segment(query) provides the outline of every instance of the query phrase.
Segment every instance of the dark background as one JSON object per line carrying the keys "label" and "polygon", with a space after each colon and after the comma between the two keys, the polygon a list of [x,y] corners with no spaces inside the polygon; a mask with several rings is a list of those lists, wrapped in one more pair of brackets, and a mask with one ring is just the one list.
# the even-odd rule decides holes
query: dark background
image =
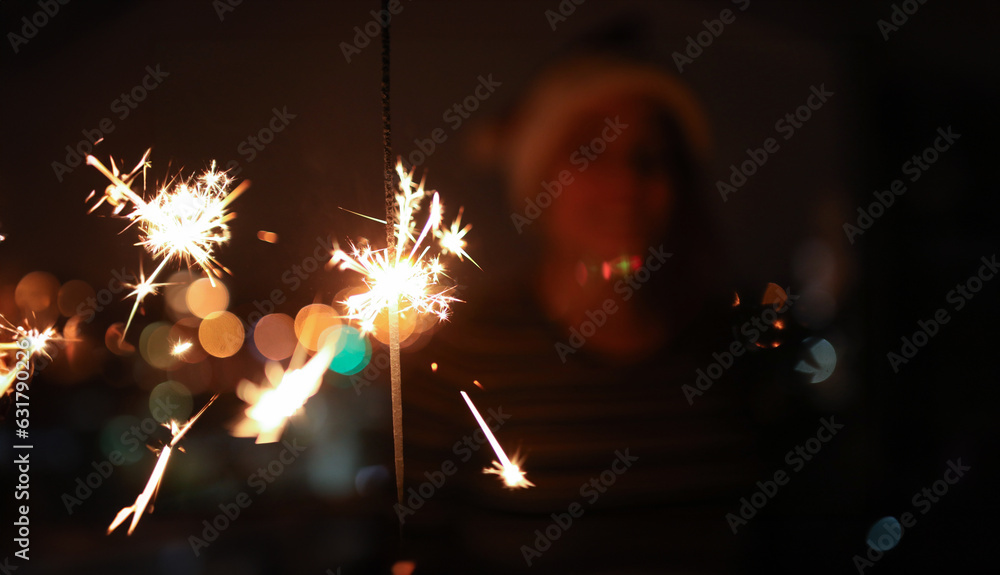
{"label": "dark background", "polygon": [[[825,557],[799,557],[793,544],[760,567],[783,572],[815,571],[854,572],[851,554],[864,552],[867,528],[880,517],[911,511],[911,496],[941,477],[949,459],[973,468],[870,572],[911,572],[932,567],[957,572],[978,572],[995,541],[998,500],[995,489],[997,369],[989,358],[996,350],[997,287],[992,281],[896,374],[885,357],[946,302],[945,295],[996,252],[995,185],[998,71],[992,25],[1000,15],[995,3],[928,1],[885,41],[876,22],[892,16],[891,2],[787,2],[756,0],[681,74],[708,107],[716,143],[708,194],[742,284],[813,287],[834,305],[830,319],[813,326],[838,349],[837,374],[813,394],[816,407],[849,414],[849,435],[832,459],[863,463],[864,474],[815,476],[791,499],[833,500],[848,491],[854,539],[830,541]],[[233,238],[220,257],[232,271],[230,310],[244,317],[282,283],[282,273],[311,254],[318,238],[379,237],[380,227],[337,208],[377,215],[382,209],[379,45],[375,39],[348,63],[339,48],[369,21],[376,2],[244,1],[220,17],[212,1],[116,2],[73,0],[15,52],[6,40],[0,48],[0,234],[0,305],[14,317],[13,288],[25,273],[39,270],[102,287],[123,264],[134,270],[138,252],[118,222],[87,213],[86,194],[105,185],[102,175],[80,166],[59,180],[51,167],[107,116],[116,126],[94,154],[132,165],[152,145],[152,177],[236,161],[253,186],[234,206]],[[85,378],[59,360],[32,382],[32,572],[264,573],[386,572],[399,538],[386,485],[391,463],[387,389],[380,384],[357,396],[345,378],[332,377],[307,408],[308,419],[288,433],[313,444],[200,559],[192,556],[186,538],[241,489],[247,476],[282,449],[230,438],[223,430],[241,406],[231,392],[239,378],[259,379],[260,363],[246,350],[231,360],[211,361],[196,407],[212,389],[228,392],[192,432],[166,474],[157,509],[131,538],[103,533],[116,511],[142,490],[153,456],[119,470],[70,516],[59,500],[102,454],[101,439],[113,419],[148,416],[148,382],[160,377],[138,357],[124,359],[101,352],[105,326],[126,318],[129,304],[115,303],[84,330],[93,344]],[[405,0],[392,28],[393,147],[405,157],[437,127],[449,134],[424,164],[430,184],[474,223],[469,250],[486,271],[459,278],[470,300],[483,282],[496,282],[526,261],[526,240],[512,226],[501,180],[479,160],[482,137],[515,101],[537,70],[604,28],[636,25],[644,55],[675,71],[670,56],[731,2],[585,2],[553,31],[544,14],[558,2]],[[823,84],[835,94],[727,203],[719,199],[713,183],[774,132],[774,121],[806,101],[811,86]],[[901,164],[933,143],[937,128],[950,126],[962,137],[852,245],[841,228],[901,174]],[[327,300],[354,279],[335,272],[316,272],[277,309],[290,315],[316,299]],[[489,74],[503,85],[455,131],[441,116]],[[236,148],[285,106],[296,118],[250,163]],[[170,75],[124,120],[110,106],[157,64]],[[5,37],[40,9],[36,2],[6,0],[0,7]],[[4,403],[0,459],[11,461],[13,408]],[[256,240],[258,229],[278,233],[276,245]],[[14,554],[5,527],[0,558]],[[143,323],[157,318],[157,303],[151,298]],[[14,485],[13,467],[4,463],[4,485]],[[377,487],[368,490],[358,474],[363,468]],[[3,509],[11,509],[12,493],[4,486]]]}

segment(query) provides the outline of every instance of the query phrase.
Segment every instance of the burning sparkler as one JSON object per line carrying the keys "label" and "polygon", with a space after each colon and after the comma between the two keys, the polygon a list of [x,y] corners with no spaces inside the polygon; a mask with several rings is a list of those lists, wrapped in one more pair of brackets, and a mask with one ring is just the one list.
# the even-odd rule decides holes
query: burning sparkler
{"label": "burning sparkler", "polygon": [[[414,310],[419,314],[433,314],[442,320],[447,319],[451,302],[460,301],[450,295],[454,288],[443,285],[441,280],[447,277],[439,256],[429,257],[430,245],[424,246],[424,240],[430,236],[440,238],[441,254],[451,253],[460,259],[471,258],[465,250],[466,242],[463,238],[472,227],[468,225],[461,229],[461,212],[450,229],[441,229],[443,210],[438,192],[433,192],[428,216],[419,234],[415,238],[416,228],[415,216],[424,197],[428,196],[422,180],[418,185],[413,182],[413,170],[406,172],[399,161],[395,167],[399,178],[399,193],[395,195],[397,215],[395,230],[395,250],[376,250],[365,244],[359,248],[353,244],[350,254],[338,248],[333,253],[330,265],[339,265],[340,271],[349,269],[364,275],[368,291],[348,297],[345,302],[347,317],[358,320],[363,331],[373,331],[376,317],[397,302],[399,313]],[[368,218],[383,223],[376,218]]]}
{"label": "burning sparkler", "polygon": [[111,533],[132,514],[132,520],[127,533],[131,536],[148,505],[151,513],[153,509],[152,504],[158,492],[168,461],[173,450],[194,423],[218,397],[218,393],[205,404],[202,409],[184,424],[180,426],[172,419],[167,426],[171,431],[172,440],[160,450],[156,464],[144,489],[139,495],[133,505],[121,509],[113,521],[108,527],[107,534]]}
{"label": "burning sparkler", "polygon": [[[387,315],[389,331],[390,370],[396,481],[398,498],[402,502],[403,486],[402,424],[399,313],[412,310],[419,314],[434,314],[442,321],[447,319],[450,303],[459,300],[451,295],[453,287],[443,285],[440,280],[446,276],[445,269],[438,256],[428,257],[430,246],[422,245],[427,236],[440,238],[442,251],[462,258],[466,257],[464,236],[471,228],[470,224],[460,229],[462,212],[449,230],[440,230],[443,213],[439,193],[433,192],[427,219],[418,235],[415,216],[426,193],[423,180],[418,184],[413,183],[413,170],[406,172],[398,159],[395,169],[399,179],[398,191],[394,196],[395,213],[391,209],[392,203],[387,201],[387,221],[369,218],[387,225],[387,249],[374,251],[367,243],[360,249],[352,245],[352,255],[336,247],[331,262],[342,270],[350,269],[364,275],[368,291],[348,297],[345,303],[348,318],[358,319],[364,332],[374,331],[375,320],[384,310]],[[387,180],[387,195],[392,191]]]}
{"label": "burning sparkler", "polygon": [[[43,330],[18,326],[0,324],[1,329],[15,334],[12,342],[0,342],[0,350],[24,350],[27,354],[28,358],[38,355],[49,357],[46,348],[49,343],[60,337],[54,327],[50,327]],[[5,317],[0,317],[5,323],[10,323]]]}
{"label": "burning sparkler", "polygon": [[209,169],[197,177],[192,176],[183,180],[169,180],[148,202],[131,190],[131,185],[141,168],[145,169],[149,150],[131,172],[122,176],[113,160],[111,171],[92,155],[86,160],[112,182],[91,209],[92,212],[106,200],[113,208],[113,213],[118,214],[130,203],[134,208],[125,217],[139,228],[140,240],[136,243],[161,262],[149,278],[141,277],[131,294],[136,300],[122,335],[122,340],[137,310],[146,296],[156,293],[156,289],[164,284],[153,283],[168,262],[176,260],[203,270],[212,283],[228,270],[217,261],[214,254],[217,247],[227,242],[230,237],[228,224],[236,215],[228,211],[229,204],[247,189],[250,181],[244,181],[229,193],[228,189],[233,181],[224,171],[218,171],[214,160]]}
{"label": "burning sparkler", "polygon": [[193,347],[193,343],[190,341],[177,341],[171,348],[171,354],[176,357],[180,357]]}
{"label": "burning sparkler", "polygon": [[12,340],[8,342],[0,342],[0,359],[10,351],[14,351],[16,360],[14,368],[8,369],[0,376],[0,396],[4,395],[11,387],[20,371],[27,370],[30,374],[34,367],[34,363],[30,360],[37,355],[51,359],[47,351],[47,347],[51,342],[63,339],[54,326],[45,329],[31,328],[23,326],[16,326],[0,314],[0,330],[13,334]]}
{"label": "burning sparkler", "polygon": [[[266,376],[270,384],[257,385],[248,380],[243,380],[236,391],[242,400],[251,405],[246,410],[246,415],[233,429],[233,435],[239,437],[256,436],[256,443],[271,443],[279,439],[290,417],[300,410],[308,399],[317,393],[322,383],[323,377],[335,355],[335,341],[327,341],[313,357],[300,367],[283,370],[278,363],[267,363]],[[291,366],[301,362],[301,355],[305,351],[300,347],[296,358],[292,359]]]}
{"label": "burning sparkler", "polygon": [[465,391],[460,391],[462,396],[469,407],[495,452],[499,461],[493,461],[493,467],[484,469],[484,473],[498,475],[503,479],[505,486],[511,489],[531,487],[535,485],[527,480],[524,472],[520,467],[520,462],[516,454],[513,461],[508,458],[489,427]]}

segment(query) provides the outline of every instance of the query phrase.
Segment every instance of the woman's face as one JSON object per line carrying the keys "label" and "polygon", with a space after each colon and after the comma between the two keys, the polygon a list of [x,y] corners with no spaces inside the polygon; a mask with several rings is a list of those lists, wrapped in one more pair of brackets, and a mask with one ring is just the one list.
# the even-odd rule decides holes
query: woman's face
{"label": "woman's face", "polygon": [[580,117],[563,140],[545,179],[551,189],[557,189],[561,178],[562,191],[548,210],[545,232],[547,241],[560,248],[577,251],[581,257],[606,260],[621,256],[644,253],[657,238],[661,237],[670,217],[675,191],[667,159],[672,155],[654,110],[649,105],[633,100],[622,100],[595,108]]}

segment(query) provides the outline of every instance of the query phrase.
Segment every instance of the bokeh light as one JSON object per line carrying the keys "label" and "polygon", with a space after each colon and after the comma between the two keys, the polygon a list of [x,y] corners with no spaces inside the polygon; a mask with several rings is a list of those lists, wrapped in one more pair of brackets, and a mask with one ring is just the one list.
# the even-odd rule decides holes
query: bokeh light
{"label": "bokeh light", "polygon": [[346,325],[337,325],[326,330],[323,335],[323,344],[328,345],[333,343],[336,355],[330,365],[330,369],[343,375],[353,375],[364,369],[370,360],[372,350],[370,342],[361,332],[358,328]]}
{"label": "bokeh light", "polygon": [[355,487],[358,493],[363,496],[377,494],[382,487],[390,481],[390,474],[388,468],[383,465],[373,465],[360,468],[355,477]]}
{"label": "bokeh light", "polygon": [[177,272],[170,276],[164,289],[164,299],[167,309],[169,309],[174,317],[182,317],[192,314],[187,305],[187,290],[191,283],[197,278],[193,273],[187,270],[183,270]]}
{"label": "bokeh light", "polygon": [[311,304],[302,308],[295,317],[294,324],[294,332],[300,344],[311,351],[317,351],[323,334],[327,329],[342,324],[338,314],[332,307],[322,304]]}
{"label": "bokeh light", "polygon": [[170,331],[171,325],[165,322],[154,322],[143,329],[139,341],[139,352],[149,365],[161,369],[171,369],[177,362],[176,357],[171,353],[173,343],[170,339]]}
{"label": "bokeh light", "polygon": [[15,301],[16,305],[30,312],[42,312],[53,306],[56,302],[56,297],[60,287],[58,279],[48,272],[36,271],[26,275],[20,280],[15,289]]}
{"label": "bokeh light", "polygon": [[[406,347],[407,341],[415,331],[417,326],[419,314],[412,310],[398,313],[399,335],[399,339],[401,343],[401,347]],[[376,317],[374,321],[374,329],[372,333],[378,341],[389,346],[389,337],[388,310],[382,310]]]}
{"label": "bokeh light", "polygon": [[113,354],[122,356],[129,355],[135,352],[135,347],[122,339],[124,328],[124,322],[116,322],[108,327],[105,334],[105,345]]}
{"label": "bokeh light", "polygon": [[321,438],[322,448],[311,452],[307,462],[307,476],[309,484],[313,492],[330,497],[343,497],[349,495],[355,486],[358,455],[358,448],[356,440],[347,435],[342,435],[335,438]]}
{"label": "bokeh light", "polygon": [[805,375],[809,383],[819,383],[829,378],[835,370],[837,362],[837,354],[832,344],[823,338],[811,337],[803,341],[802,348],[803,355],[794,370]]}
{"label": "bokeh light", "polygon": [[24,318],[30,318],[30,325],[34,327],[47,327],[53,325],[59,318],[59,310],[57,304],[57,300],[60,283],[54,275],[46,272],[36,271],[26,275],[20,280],[15,289],[14,298],[15,303],[24,313]]}
{"label": "bokeh light", "polygon": [[150,412],[157,421],[164,424],[171,420],[182,423],[188,420],[192,412],[193,406],[192,393],[179,381],[168,380],[156,386],[150,394],[149,401]]}
{"label": "bokeh light", "polygon": [[210,313],[225,311],[228,306],[230,298],[228,288],[220,281],[216,280],[213,284],[209,278],[201,278],[190,284],[186,291],[185,301],[189,312],[200,318],[206,318]]}
{"label": "bokeh light", "polygon": [[245,336],[244,328],[239,318],[230,312],[223,311],[210,313],[201,323],[197,334],[202,347],[208,354],[218,358],[230,357],[236,354],[242,346]]}
{"label": "bokeh light", "polygon": [[867,535],[867,544],[873,549],[879,551],[888,551],[895,547],[899,542],[902,536],[902,528],[898,520],[892,516],[887,516],[880,519],[872,525]]}
{"label": "bokeh light", "polygon": [[779,308],[784,307],[788,298],[786,291],[778,285],[774,283],[768,283],[767,285],[761,301],[762,304],[769,304]]}
{"label": "bokeh light", "polygon": [[90,298],[95,298],[96,293],[92,287],[87,283],[81,280],[71,280],[65,284],[59,289],[57,298],[58,308],[61,314],[65,317],[71,317],[77,314],[77,310]]}
{"label": "bokeh light", "polygon": [[124,415],[112,419],[105,424],[99,433],[99,446],[104,457],[109,458],[115,451],[123,457],[125,464],[131,464],[140,460],[146,451],[145,447],[146,443],[141,439],[154,431],[158,427],[152,419],[148,419],[145,425],[136,417],[129,415]]}
{"label": "bokeh light", "polygon": [[291,356],[294,351],[297,341],[294,325],[294,320],[286,314],[276,313],[267,315],[260,319],[255,326],[253,334],[254,343],[261,354],[268,359],[275,361],[281,361]]}

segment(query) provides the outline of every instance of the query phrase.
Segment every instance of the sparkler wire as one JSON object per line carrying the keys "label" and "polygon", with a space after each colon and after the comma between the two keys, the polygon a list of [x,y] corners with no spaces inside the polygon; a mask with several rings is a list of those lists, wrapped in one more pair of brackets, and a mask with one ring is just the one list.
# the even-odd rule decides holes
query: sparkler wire
{"label": "sparkler wire", "polygon": [[501,465],[505,468],[511,466],[511,462],[497,440],[489,427],[465,391],[459,391],[477,421],[498,458]]}
{"label": "sparkler wire", "polygon": [[[386,217],[387,261],[397,261],[396,229],[398,224],[395,207],[396,201],[393,183],[393,168],[391,144],[390,69],[390,34],[391,14],[388,8],[388,0],[381,0],[381,14],[388,15],[381,32],[382,52],[381,64],[382,68],[381,91],[383,130],[383,171]],[[398,502],[402,505],[404,489],[404,474],[400,353],[400,340],[398,314],[399,302],[397,297],[392,299],[388,311],[391,392],[395,469]]]}

